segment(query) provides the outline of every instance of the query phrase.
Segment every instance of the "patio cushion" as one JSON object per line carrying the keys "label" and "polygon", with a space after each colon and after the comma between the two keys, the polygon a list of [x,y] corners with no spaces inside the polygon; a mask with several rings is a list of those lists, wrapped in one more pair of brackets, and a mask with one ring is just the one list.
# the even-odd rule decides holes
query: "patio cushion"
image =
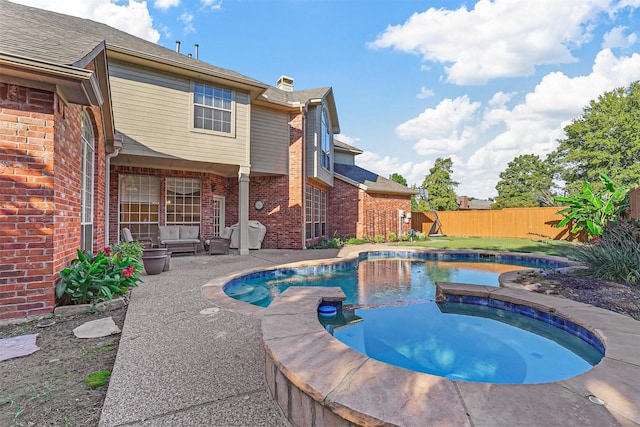
{"label": "patio cushion", "polygon": [[168,240],[179,240],[180,238],[179,232],[179,228],[174,226],[159,226],[159,238],[160,242],[164,242]]}
{"label": "patio cushion", "polygon": [[180,240],[196,239],[197,241],[199,232],[199,227],[195,226],[180,226],[179,229],[179,236]]}

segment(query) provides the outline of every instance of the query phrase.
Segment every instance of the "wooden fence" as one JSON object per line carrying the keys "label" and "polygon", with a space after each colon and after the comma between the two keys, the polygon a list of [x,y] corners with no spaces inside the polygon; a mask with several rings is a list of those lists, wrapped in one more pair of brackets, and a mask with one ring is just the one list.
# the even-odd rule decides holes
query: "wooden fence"
{"label": "wooden fence", "polygon": [[[569,239],[569,230],[567,226],[559,230],[556,226],[564,217],[556,213],[563,208],[557,207],[540,207],[538,208],[511,208],[499,210],[466,210],[438,212],[442,233],[449,236],[505,237],[518,238],[541,238],[557,240],[564,240]],[[433,214],[429,212],[412,212],[412,229],[429,234],[434,222]]]}
{"label": "wooden fence", "polygon": [[640,220],[640,187],[636,187],[628,193],[629,197],[629,206],[628,213],[630,217],[636,220]]}

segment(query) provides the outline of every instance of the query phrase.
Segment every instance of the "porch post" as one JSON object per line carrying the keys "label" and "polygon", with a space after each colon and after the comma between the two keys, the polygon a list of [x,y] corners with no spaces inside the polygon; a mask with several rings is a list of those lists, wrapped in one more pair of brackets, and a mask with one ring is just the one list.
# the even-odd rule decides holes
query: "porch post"
{"label": "porch post", "polygon": [[249,232],[248,228],[249,212],[249,176],[248,171],[241,167],[238,178],[239,186],[239,205],[238,210],[239,234],[238,249],[240,255],[249,255]]}

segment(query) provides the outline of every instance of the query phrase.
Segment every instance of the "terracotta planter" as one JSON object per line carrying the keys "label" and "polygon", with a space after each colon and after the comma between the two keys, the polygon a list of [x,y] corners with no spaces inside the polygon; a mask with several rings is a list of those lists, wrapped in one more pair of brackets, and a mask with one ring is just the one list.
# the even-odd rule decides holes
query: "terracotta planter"
{"label": "terracotta planter", "polygon": [[166,254],[158,255],[151,255],[147,256],[145,253],[142,258],[143,263],[145,271],[148,275],[153,275],[160,274],[164,269],[167,256]]}
{"label": "terracotta planter", "polygon": [[142,251],[142,258],[144,259],[145,257],[156,256],[165,255],[167,250],[166,248],[143,248]]}

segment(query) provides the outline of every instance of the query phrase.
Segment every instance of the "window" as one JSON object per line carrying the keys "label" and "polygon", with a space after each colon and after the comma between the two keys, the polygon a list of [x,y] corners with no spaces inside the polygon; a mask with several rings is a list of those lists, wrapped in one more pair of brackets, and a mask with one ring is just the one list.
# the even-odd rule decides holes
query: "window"
{"label": "window", "polygon": [[82,147],[82,173],[81,178],[82,182],[81,197],[81,239],[80,246],[82,250],[88,251],[92,251],[93,241],[94,175],[94,166],[95,144],[93,129],[90,117],[85,110],[82,115],[81,129]]}
{"label": "window", "polygon": [[305,191],[305,235],[307,240],[313,238],[312,231],[312,222],[313,216],[312,212],[313,202],[312,204],[313,198],[313,188],[307,184]]}
{"label": "window", "polygon": [[232,133],[232,93],[230,90],[196,83],[194,86],[194,128],[226,133]]}
{"label": "window", "polygon": [[159,217],[160,183],[160,178],[156,176],[120,175],[119,190],[119,209],[120,229],[125,227],[129,228],[133,236],[134,240],[141,241],[150,240],[155,242],[158,233]]}
{"label": "window", "polygon": [[306,239],[308,240],[326,236],[326,201],[327,193],[319,189],[307,185],[305,193],[305,225]]}
{"label": "window", "polygon": [[331,169],[330,157],[331,149],[331,142],[332,136],[327,115],[326,110],[323,109],[322,113],[321,126],[321,130],[320,139],[321,137],[322,167],[323,167],[329,170]]}
{"label": "window", "polygon": [[200,181],[196,179],[178,178],[167,178],[166,183],[166,225],[200,225],[201,219],[201,188]]}

